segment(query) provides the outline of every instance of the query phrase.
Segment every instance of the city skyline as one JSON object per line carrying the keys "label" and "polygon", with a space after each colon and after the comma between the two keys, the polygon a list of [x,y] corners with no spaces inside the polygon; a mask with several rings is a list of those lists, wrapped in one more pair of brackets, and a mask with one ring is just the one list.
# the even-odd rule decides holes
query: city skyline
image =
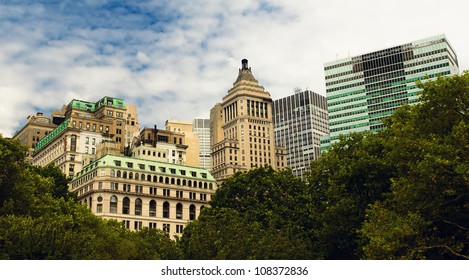
{"label": "city skyline", "polygon": [[464,12],[469,5],[459,1],[449,1],[444,5],[428,2],[424,5],[406,1],[395,1],[384,6],[372,1],[359,1],[340,3],[292,3],[284,1],[210,1],[193,3],[189,1],[172,1],[168,3],[127,1],[123,4],[116,1],[79,1],[50,4],[22,1],[15,4],[0,4],[0,31],[3,39],[0,43],[0,94],[5,98],[0,106],[1,122],[0,133],[9,138],[26,123],[26,117],[42,111],[45,115],[74,99],[96,100],[103,96],[115,96],[137,106],[142,127],[162,126],[167,119],[179,119],[208,118],[211,107],[223,97],[232,84],[241,59],[248,58],[258,80],[275,100],[293,94],[295,86],[325,95],[324,63],[377,50],[444,33],[457,51],[461,72],[469,68],[468,40],[463,25]]}

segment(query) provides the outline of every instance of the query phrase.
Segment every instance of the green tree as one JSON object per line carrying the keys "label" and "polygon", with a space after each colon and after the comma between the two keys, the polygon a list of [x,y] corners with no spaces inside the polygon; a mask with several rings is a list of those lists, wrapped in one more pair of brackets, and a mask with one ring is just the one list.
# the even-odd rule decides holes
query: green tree
{"label": "green tree", "polygon": [[459,76],[440,77],[436,80],[420,84],[423,89],[421,103],[415,106],[401,108],[385,123],[389,127],[381,136],[387,143],[387,158],[397,169],[392,181],[391,192],[381,201],[377,201],[368,209],[366,221],[361,232],[364,242],[365,258],[390,259],[469,259],[469,135],[468,118],[469,92],[469,72]]}
{"label": "green tree", "polygon": [[72,198],[67,195],[65,178],[55,166],[48,166],[44,168],[30,166],[24,161],[27,149],[21,146],[19,142],[6,139],[0,137],[0,190],[1,194],[0,215],[0,259],[178,259],[181,255],[181,251],[177,246],[176,242],[169,239],[166,234],[160,231],[145,229],[139,232],[131,232],[123,228],[122,224],[114,220],[105,220],[92,214],[85,206],[78,203]]}
{"label": "green tree", "polygon": [[361,249],[358,232],[365,218],[365,211],[368,205],[381,198],[383,193],[388,191],[391,183],[390,179],[394,172],[394,168],[383,156],[384,142],[376,135],[360,133],[353,133],[346,136],[341,136],[341,141],[333,145],[330,151],[323,154],[319,160],[312,163],[308,179],[311,195],[310,206],[312,210],[310,219],[314,222],[309,235],[315,245],[316,258],[323,259],[358,259],[361,255]]}
{"label": "green tree", "polygon": [[306,238],[305,225],[310,223],[306,201],[308,197],[307,188],[301,180],[292,175],[291,171],[275,171],[270,167],[257,168],[244,173],[237,173],[228,179],[224,183],[217,191],[211,203],[212,208],[204,209],[197,221],[191,223],[186,227],[181,242],[181,246],[187,259],[298,259],[309,258],[311,254],[309,239]]}

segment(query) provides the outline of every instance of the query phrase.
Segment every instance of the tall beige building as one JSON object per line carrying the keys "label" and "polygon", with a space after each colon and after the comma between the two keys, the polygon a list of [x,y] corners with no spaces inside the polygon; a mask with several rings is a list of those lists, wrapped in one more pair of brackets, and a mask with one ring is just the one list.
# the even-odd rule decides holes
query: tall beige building
{"label": "tall beige building", "polygon": [[14,135],[11,139],[18,139],[22,144],[27,146],[29,149],[28,161],[32,161],[32,155],[37,144],[41,140],[49,134],[53,130],[58,126],[53,123],[52,119],[40,112],[35,115],[31,115],[27,117],[27,123],[18,131]]}
{"label": "tall beige building", "polygon": [[185,139],[185,144],[188,146],[186,150],[186,160],[185,164],[189,166],[200,167],[199,152],[199,139],[198,135],[193,132],[193,124],[190,122],[181,121],[177,120],[167,120],[165,126],[166,124],[166,130],[171,132],[183,134]]}
{"label": "tall beige building", "polygon": [[242,59],[242,67],[239,71],[238,76],[232,87],[223,98],[222,102],[215,105],[210,112],[211,128],[211,143],[212,173],[217,182],[225,179],[238,171],[246,171],[252,168],[269,165],[276,169],[285,167],[285,148],[275,147],[273,122],[272,117],[272,100],[270,95],[258,82],[253,75],[247,59]]}

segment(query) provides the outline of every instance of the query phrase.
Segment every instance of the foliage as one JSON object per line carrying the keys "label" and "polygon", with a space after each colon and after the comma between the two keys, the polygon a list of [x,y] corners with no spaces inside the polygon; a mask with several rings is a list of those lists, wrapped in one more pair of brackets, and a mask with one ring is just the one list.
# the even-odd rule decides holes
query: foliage
{"label": "foliage", "polygon": [[190,223],[186,228],[180,244],[187,259],[295,259],[310,258],[311,253],[309,240],[305,237],[304,225],[309,223],[306,205],[307,189],[301,180],[292,175],[291,171],[275,171],[270,167],[262,167],[243,173],[238,173],[225,181],[222,187],[218,189],[211,203],[212,208],[204,209],[198,220]]}
{"label": "foliage", "polygon": [[24,161],[27,150],[16,141],[5,139],[0,136],[0,188],[1,192],[0,213],[0,259],[180,259],[182,254],[175,241],[171,240],[164,232],[148,228],[138,232],[131,232],[123,228],[121,223],[114,220],[105,220],[92,214],[85,206],[78,203],[67,194],[66,187],[67,181],[57,168],[53,166],[42,167],[32,167]]}
{"label": "foliage", "polygon": [[387,142],[388,158],[397,168],[396,176],[392,180],[391,192],[381,201],[375,203],[367,212],[367,219],[361,231],[365,245],[364,250],[366,258],[391,259],[469,259],[469,132],[468,121],[469,89],[469,73],[465,72],[462,76],[440,77],[435,81],[419,84],[423,88],[422,103],[416,106],[403,108],[387,121],[388,129],[381,135]]}

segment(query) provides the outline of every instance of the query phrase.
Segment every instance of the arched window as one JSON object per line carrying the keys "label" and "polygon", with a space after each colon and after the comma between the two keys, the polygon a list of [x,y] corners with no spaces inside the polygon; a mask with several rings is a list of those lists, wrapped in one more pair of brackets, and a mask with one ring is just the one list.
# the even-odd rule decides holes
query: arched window
{"label": "arched window", "polygon": [[162,175],[161,177],[160,175],[159,179],[159,183],[163,183],[163,179],[164,180]]}
{"label": "arched window", "polygon": [[207,182],[204,182],[204,189],[207,189],[208,185],[207,186]]}
{"label": "arched window", "polygon": [[173,178],[171,178],[171,184],[175,185],[173,184],[175,184],[175,179]]}
{"label": "arched window", "polygon": [[117,208],[118,200],[116,196],[114,194],[112,197],[111,195],[110,202],[110,213],[117,213]]}
{"label": "arched window", "polygon": [[183,213],[183,207],[181,203],[178,203],[176,206],[176,218],[178,219],[182,219]]}
{"label": "arched window", "polygon": [[170,214],[170,205],[166,200],[163,204],[163,218],[169,218]]}
{"label": "arched window", "polygon": [[203,186],[202,182],[199,182],[199,188],[202,188]]}
{"label": "arched window", "polygon": [[129,210],[130,206],[130,199],[127,197],[126,196],[123,200],[122,205],[122,214],[130,214]]}
{"label": "arched window", "polygon": [[129,172],[129,179],[133,179],[133,172]]}
{"label": "arched window", "polygon": [[188,186],[191,187],[192,187],[192,181],[190,180],[188,180]]}
{"label": "arched window", "polygon": [[155,174],[153,177],[153,182],[157,182],[157,177]]}
{"label": "arched window", "polygon": [[116,177],[121,177],[121,172],[119,169],[116,174]]}
{"label": "arched window", "polygon": [[169,179],[167,176],[165,179],[165,184],[169,184]]}
{"label": "arched window", "polygon": [[203,204],[200,208],[200,214],[204,208]]}
{"label": "arched window", "polygon": [[184,178],[182,181],[182,186],[186,186],[186,181]]}
{"label": "arched window", "polygon": [[110,173],[110,176],[113,177],[115,176],[115,171],[112,169]]}
{"label": "arched window", "polygon": [[149,216],[151,217],[155,217],[156,215],[156,202],[155,200],[151,200],[149,204]]}
{"label": "arched window", "polygon": [[181,185],[181,181],[182,180],[178,179],[177,178],[176,185]]}
{"label": "arched window", "polygon": [[191,220],[195,220],[196,216],[196,209],[195,205],[191,204],[189,208],[189,219]]}
{"label": "arched window", "polygon": [[136,173],[135,176],[135,180],[139,180],[140,176],[139,178],[139,173]]}
{"label": "arched window", "polygon": [[127,173],[125,170],[123,173],[123,178],[127,178]]}
{"label": "arched window", "polygon": [[141,176],[140,180],[144,181],[145,179],[145,174],[141,174]]}
{"label": "arched window", "polygon": [[211,189],[213,189],[213,184],[211,182],[209,185],[209,189],[213,190]]}
{"label": "arched window", "polygon": [[135,201],[135,215],[142,215],[142,200],[139,198],[138,197]]}
{"label": "arched window", "polygon": [[151,176],[152,175],[147,175],[147,181],[151,182],[151,178],[152,180]]}

